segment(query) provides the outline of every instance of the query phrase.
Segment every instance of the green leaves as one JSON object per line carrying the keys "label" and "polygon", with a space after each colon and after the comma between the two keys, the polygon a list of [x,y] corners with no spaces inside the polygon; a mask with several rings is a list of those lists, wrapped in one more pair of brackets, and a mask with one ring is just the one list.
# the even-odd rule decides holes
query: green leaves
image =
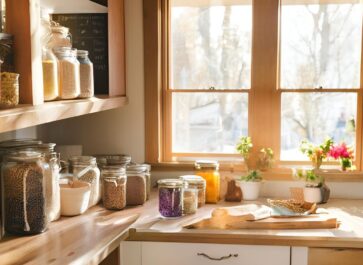
{"label": "green leaves", "polygon": [[262,176],[260,172],[261,171],[255,170],[251,171],[248,172],[250,173],[246,176],[242,176],[241,179],[242,181],[253,182],[258,182],[262,180]]}
{"label": "green leaves", "polygon": [[245,136],[242,136],[236,146],[236,150],[241,154],[244,159],[245,157],[245,159],[249,157],[249,154],[253,146],[251,137]]}

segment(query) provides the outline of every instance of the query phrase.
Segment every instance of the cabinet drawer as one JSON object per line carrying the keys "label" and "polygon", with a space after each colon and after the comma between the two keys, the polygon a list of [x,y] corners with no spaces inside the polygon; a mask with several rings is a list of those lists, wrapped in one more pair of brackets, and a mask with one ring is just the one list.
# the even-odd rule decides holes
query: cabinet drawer
{"label": "cabinet drawer", "polygon": [[206,244],[177,243],[142,242],[142,265],[187,265],[208,265],[212,264],[231,265],[267,265],[290,265],[290,247],[272,246],[236,245]]}
{"label": "cabinet drawer", "polygon": [[343,265],[341,264],[348,265],[363,265],[363,249],[347,249],[325,248],[309,248],[308,255],[308,264],[311,265]]}

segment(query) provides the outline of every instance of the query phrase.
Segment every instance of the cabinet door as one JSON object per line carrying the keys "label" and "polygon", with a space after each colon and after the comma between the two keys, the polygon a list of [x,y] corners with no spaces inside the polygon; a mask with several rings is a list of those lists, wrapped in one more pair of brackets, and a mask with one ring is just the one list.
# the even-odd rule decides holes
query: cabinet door
{"label": "cabinet door", "polygon": [[137,242],[125,241],[121,243],[120,251],[121,255],[121,265],[142,265],[141,254],[141,242]]}
{"label": "cabinet door", "polygon": [[309,248],[308,265],[363,265],[363,249],[348,249],[326,248]]}
{"label": "cabinet door", "polygon": [[213,264],[230,265],[240,265],[244,264],[249,265],[290,265],[290,247],[272,246],[233,245],[207,244],[181,243],[168,243],[142,242],[142,265],[167,265],[171,264],[176,265],[209,265]]}

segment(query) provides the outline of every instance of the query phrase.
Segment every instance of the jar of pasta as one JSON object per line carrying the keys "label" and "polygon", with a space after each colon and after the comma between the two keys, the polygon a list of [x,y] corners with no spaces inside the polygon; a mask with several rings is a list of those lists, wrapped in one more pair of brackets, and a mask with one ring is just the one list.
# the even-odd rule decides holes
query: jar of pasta
{"label": "jar of pasta", "polygon": [[219,201],[220,197],[220,175],[218,169],[219,171],[219,162],[215,161],[200,160],[195,162],[195,170],[196,170],[195,174],[205,179],[206,183],[206,202],[209,203],[216,203]]}
{"label": "jar of pasta", "polygon": [[94,96],[94,77],[93,64],[89,58],[88,53],[89,55],[88,51],[84,50],[78,50],[77,53],[77,58],[80,64],[80,98],[89,98]]}
{"label": "jar of pasta", "polygon": [[91,184],[91,192],[89,202],[89,208],[95,205],[99,202],[101,198],[100,175],[100,171],[98,167],[97,168],[96,158],[91,156],[75,156],[70,158],[70,170],[74,178],[81,181],[87,182]]}
{"label": "jar of pasta", "polygon": [[59,47],[53,49],[55,54],[58,58],[59,78],[59,97],[62,99],[72,99],[77,98],[80,94],[80,64],[77,59],[76,55],[78,50],[67,47]]}
{"label": "jar of pasta", "polygon": [[115,210],[122,210],[126,205],[126,181],[127,181],[125,172],[125,168],[121,166],[105,166],[102,170],[102,184],[103,188],[102,197],[102,203],[106,209]]}
{"label": "jar of pasta", "polygon": [[54,54],[51,49],[50,49],[43,47],[42,56],[43,81],[44,99],[46,101],[51,101],[57,99],[59,94],[58,81],[58,62],[57,58]]}
{"label": "jar of pasta", "polygon": [[186,176],[182,176],[179,178],[187,183],[189,188],[192,188],[197,189],[198,193],[198,208],[203,207],[201,206],[205,205],[206,197],[206,180],[201,177],[202,176],[190,175],[184,175]]}

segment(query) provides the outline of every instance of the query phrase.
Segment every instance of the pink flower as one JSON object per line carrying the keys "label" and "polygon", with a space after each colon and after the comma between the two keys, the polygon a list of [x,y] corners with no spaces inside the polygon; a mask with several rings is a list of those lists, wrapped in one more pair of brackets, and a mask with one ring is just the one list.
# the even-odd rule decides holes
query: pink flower
{"label": "pink flower", "polygon": [[347,147],[347,146],[343,141],[340,145],[336,145],[332,146],[328,154],[328,156],[333,158],[335,159],[344,158],[353,159],[354,155],[353,154],[354,152],[352,148]]}

